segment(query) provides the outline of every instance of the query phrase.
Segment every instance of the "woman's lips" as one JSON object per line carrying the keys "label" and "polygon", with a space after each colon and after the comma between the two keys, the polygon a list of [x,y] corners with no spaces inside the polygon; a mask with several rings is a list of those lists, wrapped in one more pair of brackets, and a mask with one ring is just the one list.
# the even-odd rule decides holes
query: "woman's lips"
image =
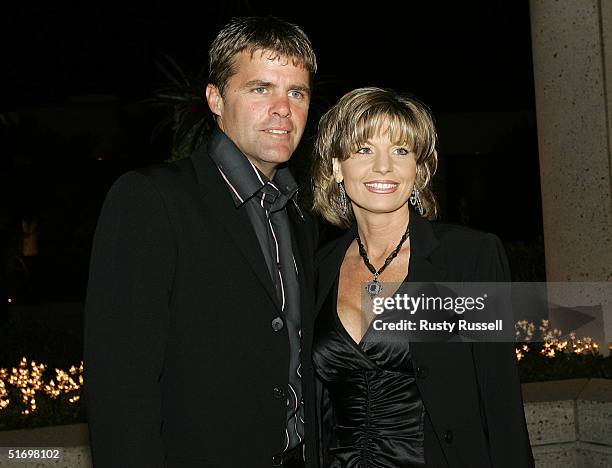
{"label": "woman's lips", "polygon": [[397,182],[389,180],[372,181],[364,183],[367,190],[373,193],[378,193],[383,194],[392,193],[396,191],[399,185]]}

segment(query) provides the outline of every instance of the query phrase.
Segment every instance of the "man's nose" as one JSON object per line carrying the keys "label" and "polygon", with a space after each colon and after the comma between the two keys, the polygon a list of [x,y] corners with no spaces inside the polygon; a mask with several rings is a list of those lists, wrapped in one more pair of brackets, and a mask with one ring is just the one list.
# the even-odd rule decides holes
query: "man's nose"
{"label": "man's nose", "polygon": [[282,94],[275,98],[271,108],[271,113],[282,118],[286,118],[291,116],[291,108],[289,98],[286,94]]}

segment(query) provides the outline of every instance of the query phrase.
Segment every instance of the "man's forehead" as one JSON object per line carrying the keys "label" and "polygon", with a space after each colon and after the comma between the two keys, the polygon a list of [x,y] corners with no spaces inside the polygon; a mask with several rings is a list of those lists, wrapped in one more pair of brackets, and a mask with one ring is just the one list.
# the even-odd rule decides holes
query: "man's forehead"
{"label": "man's forehead", "polygon": [[271,63],[277,62],[283,66],[292,65],[303,70],[308,73],[308,71],[304,60],[298,57],[282,54],[279,52],[269,49],[255,48],[257,49],[247,49],[243,50],[237,54],[236,61],[246,63],[256,62]]}

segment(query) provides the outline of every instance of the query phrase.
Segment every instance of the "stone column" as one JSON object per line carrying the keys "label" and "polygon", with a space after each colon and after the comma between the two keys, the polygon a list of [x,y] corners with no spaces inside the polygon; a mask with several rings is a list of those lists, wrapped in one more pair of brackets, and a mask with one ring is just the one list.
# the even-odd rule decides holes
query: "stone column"
{"label": "stone column", "polygon": [[[540,166],[547,281],[612,281],[612,0],[530,0],[530,7]],[[604,305],[602,338],[608,342],[612,341],[612,298],[601,297],[594,301]],[[520,166],[515,173],[517,190],[520,190]]]}

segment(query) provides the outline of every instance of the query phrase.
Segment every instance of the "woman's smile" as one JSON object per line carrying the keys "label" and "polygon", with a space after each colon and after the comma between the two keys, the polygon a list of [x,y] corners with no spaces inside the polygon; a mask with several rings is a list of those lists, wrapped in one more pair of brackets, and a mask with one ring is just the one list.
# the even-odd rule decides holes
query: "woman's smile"
{"label": "woman's smile", "polygon": [[392,193],[396,191],[399,185],[399,183],[395,181],[391,180],[376,180],[370,181],[364,183],[367,190],[373,193],[384,194]]}

